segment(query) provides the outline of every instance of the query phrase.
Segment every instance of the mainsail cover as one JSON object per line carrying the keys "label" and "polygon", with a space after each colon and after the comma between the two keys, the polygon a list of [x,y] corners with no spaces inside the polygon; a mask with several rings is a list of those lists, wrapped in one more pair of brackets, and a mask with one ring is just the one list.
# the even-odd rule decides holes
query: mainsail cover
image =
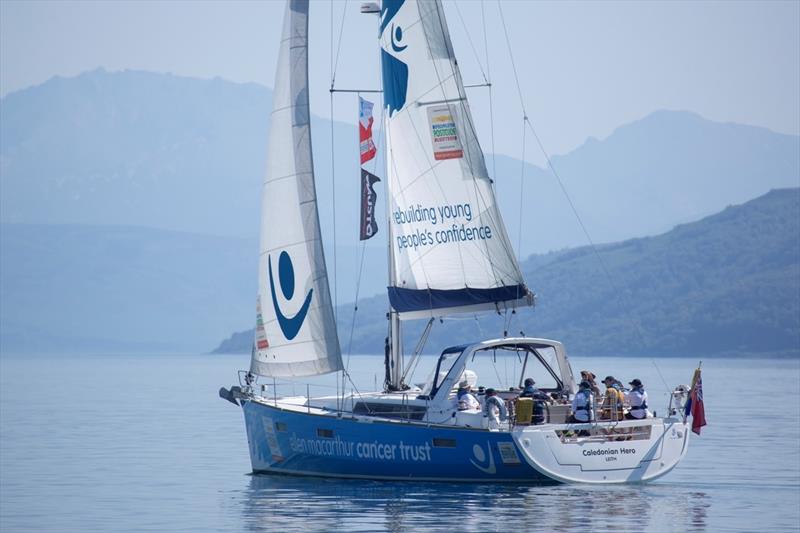
{"label": "mainsail cover", "polygon": [[263,376],[280,377],[317,375],[343,369],[340,349],[331,301],[320,231],[313,170],[308,89],[308,0],[290,0],[286,11],[274,90],[267,159],[267,169],[263,189],[256,337],[250,371]]}
{"label": "mainsail cover", "polygon": [[533,299],[525,284],[499,212],[481,149],[476,136],[468,103],[450,39],[440,1],[384,0],[381,9],[381,57],[387,145],[387,177],[391,265],[389,293],[391,305],[403,319],[530,305]]}

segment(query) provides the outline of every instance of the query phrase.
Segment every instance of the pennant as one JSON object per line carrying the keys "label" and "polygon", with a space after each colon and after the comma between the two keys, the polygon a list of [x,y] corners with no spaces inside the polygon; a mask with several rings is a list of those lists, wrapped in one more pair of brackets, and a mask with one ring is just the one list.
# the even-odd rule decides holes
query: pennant
{"label": "pennant", "polygon": [[361,168],[361,213],[360,240],[367,240],[376,234],[379,229],[375,220],[375,208],[377,196],[373,188],[373,184],[381,180],[378,177]]}
{"label": "pennant", "polygon": [[360,152],[360,161],[362,165],[375,157],[377,150],[372,138],[372,128],[374,120],[372,114],[374,104],[364,99],[359,96],[359,130]]}

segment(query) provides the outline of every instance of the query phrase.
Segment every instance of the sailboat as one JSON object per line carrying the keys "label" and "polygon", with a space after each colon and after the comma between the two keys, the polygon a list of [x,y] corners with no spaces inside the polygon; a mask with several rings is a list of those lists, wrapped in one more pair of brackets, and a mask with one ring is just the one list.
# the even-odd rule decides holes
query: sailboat
{"label": "sailboat", "polygon": [[[389,266],[385,383],[384,390],[315,397],[308,395],[279,396],[264,378],[295,378],[344,371],[325,262],[314,181],[308,83],[308,0],[290,0],[286,8],[275,85],[263,195],[256,328],[250,370],[240,373],[240,385],[220,390],[220,395],[243,409],[253,472],[368,479],[531,483],[546,482],[624,483],[653,480],[672,470],[688,450],[689,426],[679,407],[686,394],[680,388],[670,400],[666,416],[627,420],[603,420],[599,412],[590,423],[569,422],[570,401],[579,390],[563,344],[553,340],[519,336],[471,342],[443,348],[425,383],[407,383],[409,365],[405,365],[402,338],[403,323],[414,320],[433,320],[460,314],[509,313],[531,306],[535,300],[525,282],[505,228],[478,139],[440,0],[383,0],[381,6],[366,4],[361,10],[378,12],[386,145],[387,222]],[[477,383],[475,367],[509,357],[519,375],[499,395],[512,412],[509,418],[493,424],[482,408],[458,408],[456,388]],[[542,402],[538,421],[520,392],[527,376],[535,376],[552,401]]]}

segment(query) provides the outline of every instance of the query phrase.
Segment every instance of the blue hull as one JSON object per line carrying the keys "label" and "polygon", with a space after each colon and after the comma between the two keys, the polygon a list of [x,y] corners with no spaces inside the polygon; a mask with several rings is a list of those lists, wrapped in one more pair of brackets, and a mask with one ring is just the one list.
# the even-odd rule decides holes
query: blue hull
{"label": "blue hull", "polygon": [[382,421],[364,422],[353,419],[291,411],[252,401],[243,401],[243,406],[253,472],[261,472],[332,477],[406,480],[542,483],[553,481],[528,465],[510,434],[479,429],[460,428]]}

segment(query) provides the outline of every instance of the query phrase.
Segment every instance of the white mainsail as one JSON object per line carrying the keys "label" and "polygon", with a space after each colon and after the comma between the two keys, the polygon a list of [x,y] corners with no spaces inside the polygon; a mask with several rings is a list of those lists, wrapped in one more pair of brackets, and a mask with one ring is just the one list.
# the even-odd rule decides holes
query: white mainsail
{"label": "white mainsail", "polygon": [[251,372],[264,376],[279,377],[318,375],[343,369],[340,349],[331,301],[319,224],[313,169],[308,88],[308,0],[291,0],[287,3],[274,90],[267,159],[267,167],[262,196],[262,211],[256,339],[251,364]]}
{"label": "white mainsail", "polygon": [[440,1],[384,0],[381,9],[381,54],[384,100],[386,115],[388,208],[391,265],[389,295],[392,308],[404,319],[531,305],[532,297],[525,284],[502,220],[477,138],[459,70],[455,58]]}

